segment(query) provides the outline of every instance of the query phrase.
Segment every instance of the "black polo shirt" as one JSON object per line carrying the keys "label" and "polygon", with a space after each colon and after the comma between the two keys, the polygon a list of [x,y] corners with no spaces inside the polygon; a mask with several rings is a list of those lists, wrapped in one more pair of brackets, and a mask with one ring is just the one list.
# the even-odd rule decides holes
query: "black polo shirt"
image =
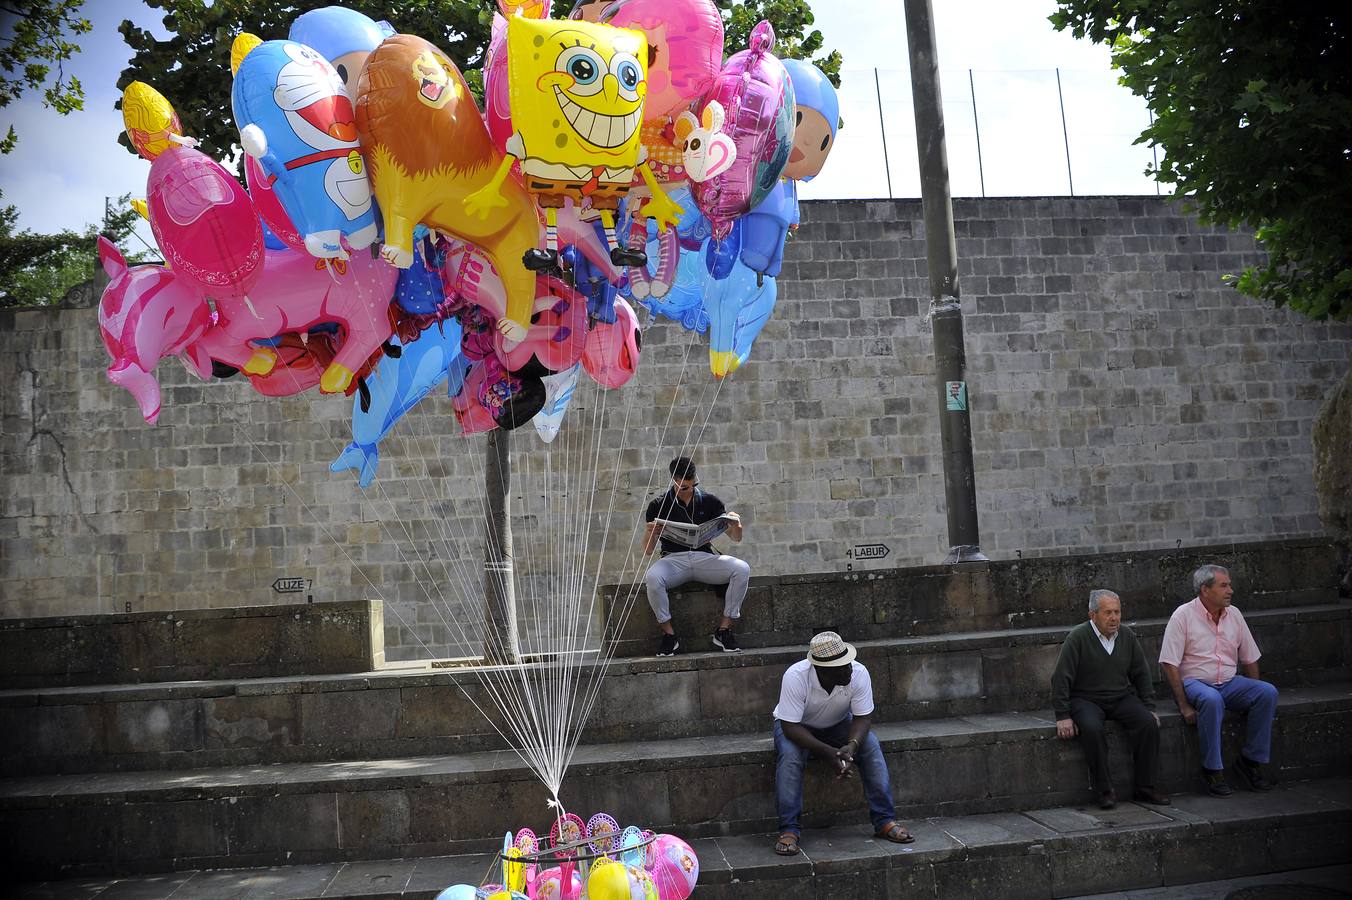
{"label": "black polo shirt", "polygon": [[[724,503],[714,495],[695,488],[691,502],[688,506],[681,503],[676,498],[675,489],[671,488],[663,495],[653,499],[647,506],[645,521],[650,522],[659,519],[689,523],[699,525],[717,518],[726,512]],[[688,548],[662,538],[660,542],[662,555],[681,552],[688,552]],[[717,553],[709,542],[697,549],[702,552]]]}

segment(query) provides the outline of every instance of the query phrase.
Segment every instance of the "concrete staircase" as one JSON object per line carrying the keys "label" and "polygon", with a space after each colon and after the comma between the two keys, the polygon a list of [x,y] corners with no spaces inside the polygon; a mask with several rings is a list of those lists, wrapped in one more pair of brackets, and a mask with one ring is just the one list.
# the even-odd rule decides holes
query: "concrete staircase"
{"label": "concrete staircase", "polygon": [[[693,653],[663,660],[633,656],[615,661],[565,785],[565,802],[585,815],[596,810],[696,839],[703,897],[954,896],[1062,896],[1349,862],[1352,850],[1352,606],[1339,602],[1333,552],[1317,541],[1268,543],[1165,554],[1137,554],[758,582],[743,624],[751,649],[739,654]],[[504,830],[548,825],[544,790],[469,702],[489,704],[473,672],[446,670],[68,687],[30,687],[0,692],[0,843],[10,878],[30,883],[22,897],[122,896],[431,897],[450,882],[481,877]],[[1149,654],[1155,652],[1168,609],[1189,595],[1184,574],[1202,559],[1230,564],[1241,592],[1237,598],[1264,652],[1263,675],[1283,687],[1273,746],[1278,791],[1219,800],[1198,794],[1196,738],[1164,701],[1161,788],[1177,794],[1174,808],[1090,809],[1086,768],[1078,747],[1055,740],[1046,682],[1059,642],[1082,614],[1088,586],[1114,585]],[[783,669],[802,655],[806,635],[827,626],[856,639],[876,685],[877,731],[889,759],[899,811],[919,840],[906,848],[872,841],[857,783],[837,792],[823,767],[808,780],[805,855],[784,861],[768,850],[775,823],[770,718]],[[715,601],[705,591],[678,600],[678,626],[694,640]],[[615,635],[627,653],[648,650],[646,609]],[[1114,771],[1130,773],[1125,750],[1119,746]]]}

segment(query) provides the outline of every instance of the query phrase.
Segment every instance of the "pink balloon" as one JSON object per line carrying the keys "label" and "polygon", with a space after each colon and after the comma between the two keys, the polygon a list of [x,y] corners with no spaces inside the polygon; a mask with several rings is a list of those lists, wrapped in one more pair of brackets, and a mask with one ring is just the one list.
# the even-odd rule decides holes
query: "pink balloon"
{"label": "pink balloon", "polygon": [[731,140],[737,154],[729,166],[714,169],[720,173],[701,181],[697,179],[688,148],[686,158],[695,203],[712,224],[715,239],[726,239],[735,220],[765,199],[778,182],[793,146],[795,105],[792,84],[782,63],[770,51],[774,42],[774,31],[768,22],[762,21],[752,31],[749,48],[730,57],[697,110],[702,122],[704,110],[718,102],[726,119],[717,130]]}
{"label": "pink balloon", "polygon": [[699,861],[692,848],[680,838],[669,834],[659,834],[653,844],[654,863],[650,869],[661,900],[686,900],[693,891],[699,875]]}
{"label": "pink balloon", "polygon": [[506,49],[507,20],[499,14],[494,14],[490,41],[483,70],[484,90],[485,121],[494,144],[505,155],[507,142],[514,132],[510,110],[510,85],[507,68],[508,56]]}
{"label": "pink balloon", "polygon": [[260,164],[254,157],[244,154],[246,180],[250,196],[254,203],[259,215],[270,231],[291,248],[307,253],[303,235],[299,234],[272,187],[270,178],[264,173]]}
{"label": "pink balloon", "polygon": [[510,372],[525,371],[540,377],[566,370],[582,359],[587,338],[587,299],[559,278],[548,276],[537,279],[537,297],[527,336],[521,343],[510,344],[495,329],[494,348],[497,357]]}
{"label": "pink balloon", "polygon": [[[98,249],[101,262],[111,280],[102,294],[98,317],[103,341],[113,361],[106,372],[110,381],[127,389],[134,397],[145,420],[153,425],[161,409],[160,388],[152,373],[159,359],[188,351],[211,324],[211,310],[203,298],[163,266],[142,266],[129,269],[122,254],[107,238],[99,237]],[[203,358],[195,362],[209,369],[210,361]]]}
{"label": "pink balloon", "polygon": [[244,296],[254,286],[263,268],[263,235],[256,208],[238,181],[207,155],[186,147],[170,147],[153,162],[148,179],[147,202],[152,232],[174,274],[195,284],[200,290],[216,299]]}
{"label": "pink balloon", "polygon": [[711,0],[629,0],[605,7],[601,21],[612,26],[642,31],[648,39],[650,63],[647,74],[647,92],[644,102],[644,121],[662,120],[669,114],[685,107],[709,89],[720,70],[724,47],[724,28],[720,13]]}
{"label": "pink balloon", "polygon": [[623,298],[617,297],[615,301],[616,322],[612,323],[597,322],[588,335],[582,357],[583,368],[602,388],[611,389],[621,387],[633,378],[638,366],[641,344],[641,333],[637,317],[632,308]]}
{"label": "pink balloon", "polygon": [[[536,887],[534,895],[538,900],[559,900],[563,895],[562,873],[559,867],[554,867],[541,872],[535,883]],[[570,897],[580,897],[583,885],[582,879],[577,872],[573,871],[570,878]]]}
{"label": "pink balloon", "polygon": [[345,331],[341,347],[325,372],[321,390],[332,392],[346,391],[353,376],[393,333],[388,311],[398,271],[382,259],[372,259],[368,253],[356,253],[348,260],[320,260],[288,250],[267,250],[263,275],[247,298],[217,298],[217,325],[203,336],[199,344],[212,357],[251,374],[269,375],[272,371],[257,371],[260,357],[281,357],[274,351],[253,344],[288,332],[305,333],[320,323],[338,323]]}

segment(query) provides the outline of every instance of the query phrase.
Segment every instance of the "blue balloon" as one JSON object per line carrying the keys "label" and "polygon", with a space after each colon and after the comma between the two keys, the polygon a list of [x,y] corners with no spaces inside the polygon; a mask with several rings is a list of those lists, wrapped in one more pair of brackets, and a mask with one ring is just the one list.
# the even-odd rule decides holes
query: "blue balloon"
{"label": "blue balloon", "polygon": [[232,106],[243,144],[274,183],[274,191],[311,254],[320,257],[342,256],[342,239],[357,251],[373,244],[378,234],[375,207],[357,139],[352,104],[336,77],[314,50],[293,41],[273,41],[262,42],[243,59],[233,83]]}
{"label": "blue balloon", "polygon": [[743,264],[764,276],[777,277],[781,271],[783,247],[791,225],[798,222],[798,208],[796,182],[780,181],[762,203],[738,220],[742,228],[740,258]]}
{"label": "blue balloon", "polygon": [[705,309],[709,318],[709,343],[711,365],[716,375],[725,375],[740,366],[750,354],[752,344],[771,314],[777,297],[777,284],[774,278],[760,276],[757,272],[737,262],[726,279],[707,278],[705,284]]}
{"label": "blue balloon", "polygon": [[[614,323],[616,319],[614,303],[618,288],[610,282],[604,269],[595,265],[578,249],[570,245],[564,248],[561,255],[570,266],[575,289],[587,299],[589,317],[596,322]],[[599,221],[593,224],[603,247],[608,242],[603,226]]]}
{"label": "blue balloon", "polygon": [[436,896],[435,900],[476,900],[476,896],[477,890],[475,886],[464,884],[449,887],[441,892]]}
{"label": "blue balloon", "polygon": [[793,89],[795,105],[810,108],[821,114],[831,129],[832,144],[836,138],[839,120],[839,101],[835,88],[820,69],[808,62],[796,59],[783,59],[782,62],[789,76]]}
{"label": "blue balloon", "polygon": [[[374,480],[379,459],[378,445],[399,419],[444,380],[448,380],[448,397],[460,393],[467,366],[461,354],[461,328],[453,318],[434,325],[423,332],[417,340],[402,346],[401,356],[384,358],[366,380],[370,398],[368,408],[362,411],[360,397],[354,402],[352,424],[353,440],[329,466],[333,473],[355,468],[359,473],[359,485],[366,489]],[[391,343],[398,345],[398,338],[391,338]]]}
{"label": "blue balloon", "polygon": [[309,11],[297,17],[292,24],[288,35],[291,40],[309,46],[331,62],[349,53],[363,51],[368,53],[374,50],[392,31],[387,23],[379,23],[362,13],[342,7],[332,6]]}
{"label": "blue balloon", "polygon": [[427,241],[420,239],[415,228],[414,241],[414,261],[408,268],[399,271],[395,292],[395,300],[406,313],[424,315],[435,313],[446,299],[440,272],[441,261],[438,254],[427,247]]}

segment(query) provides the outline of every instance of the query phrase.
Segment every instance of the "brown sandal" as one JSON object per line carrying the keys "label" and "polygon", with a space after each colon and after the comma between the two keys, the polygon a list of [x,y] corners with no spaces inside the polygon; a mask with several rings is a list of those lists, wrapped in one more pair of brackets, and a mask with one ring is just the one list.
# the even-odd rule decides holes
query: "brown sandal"
{"label": "brown sandal", "polygon": [[914,842],[915,838],[911,835],[906,827],[894,821],[885,825],[876,832],[874,837],[884,839],[894,843],[905,844]]}
{"label": "brown sandal", "polygon": [[789,832],[781,833],[774,847],[774,852],[779,855],[784,856],[792,856],[800,853],[799,840],[799,835]]}

